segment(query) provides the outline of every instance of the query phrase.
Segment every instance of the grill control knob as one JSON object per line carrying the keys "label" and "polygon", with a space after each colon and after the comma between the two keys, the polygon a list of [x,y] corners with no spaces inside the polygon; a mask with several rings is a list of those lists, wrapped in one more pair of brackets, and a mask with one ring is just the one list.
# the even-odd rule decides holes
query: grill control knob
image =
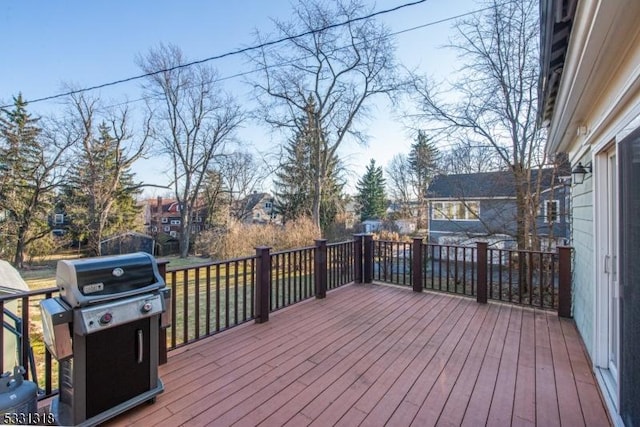
{"label": "grill control knob", "polygon": [[112,318],[112,314],[108,312],[101,316],[99,320],[100,324],[105,325],[111,322]]}
{"label": "grill control knob", "polygon": [[141,310],[142,313],[147,313],[151,311],[153,307],[152,303],[151,302],[147,302],[142,305],[140,310]]}

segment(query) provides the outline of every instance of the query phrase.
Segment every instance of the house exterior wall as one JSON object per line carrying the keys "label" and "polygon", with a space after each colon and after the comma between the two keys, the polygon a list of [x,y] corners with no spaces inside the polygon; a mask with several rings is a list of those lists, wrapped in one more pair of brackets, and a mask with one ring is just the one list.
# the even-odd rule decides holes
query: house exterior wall
{"label": "house exterior wall", "polygon": [[[578,32],[572,36],[576,45],[569,55],[575,55],[579,47],[590,52],[603,48],[609,59],[600,58],[595,64],[582,64],[583,67],[592,66],[588,75],[584,68],[575,68],[573,76],[564,74],[562,80],[574,81],[571,88],[582,88],[583,92],[567,93],[565,98],[559,99],[563,114],[555,115],[550,134],[551,149],[568,152],[572,168],[580,162],[584,165],[592,162],[593,172],[587,175],[584,184],[572,186],[572,196],[574,263],[574,302],[573,311],[575,320],[590,356],[596,366],[602,363],[602,343],[598,344],[598,291],[602,284],[602,266],[604,254],[605,234],[597,236],[599,206],[605,203],[606,197],[594,187],[599,173],[599,159],[629,133],[640,126],[640,33],[637,25],[632,32],[615,41],[615,49],[604,47],[597,48],[589,44],[606,43],[593,36],[594,40],[578,39],[589,35]],[[577,18],[590,18],[579,13],[587,11],[579,8]],[[618,13],[631,13],[629,9],[620,8]],[[583,28],[584,23],[577,23],[577,29]],[[634,4],[635,10],[639,9],[638,4]]]}
{"label": "house exterior wall", "polygon": [[[462,236],[501,236],[501,238],[508,238],[516,235],[517,216],[515,199],[479,199],[480,213],[480,220],[445,220],[433,219],[433,207],[430,202],[429,208],[430,220],[429,229],[432,242],[436,243],[441,236],[448,236],[454,234]],[[549,235],[550,229],[544,218],[544,201],[549,200],[558,200],[559,221],[552,224],[553,236],[561,241],[568,237],[568,220],[567,215],[563,214],[568,208],[565,204],[565,187],[559,187],[553,193],[545,192],[541,196],[540,214],[537,221],[538,235]],[[468,201],[477,200],[469,197]],[[434,198],[431,202],[438,201]]]}
{"label": "house exterior wall", "polygon": [[589,354],[593,357],[594,349],[595,316],[594,318],[595,296],[594,270],[593,266],[594,254],[593,191],[592,193],[593,181],[592,176],[587,176],[583,184],[572,186],[572,211],[573,224],[571,245],[574,249],[573,258],[573,316]]}
{"label": "house exterior wall", "polygon": [[[430,203],[429,209],[430,219],[429,229],[430,233],[441,234],[459,234],[480,235],[503,234],[515,234],[515,201],[510,199],[488,200],[480,200],[469,198],[468,201],[479,201],[480,213],[480,220],[443,220],[433,219],[433,205]],[[434,199],[430,202],[435,202],[440,200]]]}
{"label": "house exterior wall", "polygon": [[[609,242],[619,239],[624,230],[615,231],[609,214],[619,218],[619,213],[610,211],[626,204],[625,199],[610,205],[609,153],[618,153],[618,145],[630,132],[640,127],[640,28],[637,24],[640,17],[640,3],[636,0],[614,1],[579,1],[577,9],[549,131],[548,152],[567,152],[573,168],[580,162],[586,166],[590,161],[594,168],[583,184],[572,186],[574,266],[573,280],[574,296],[573,315],[595,368],[603,392],[616,422],[637,425],[640,421],[640,406],[637,399],[640,383],[637,379],[638,363],[625,363],[635,356],[632,343],[621,337],[616,351],[621,357],[620,363],[612,372],[609,368],[609,293],[618,291],[609,282],[619,269],[619,259],[611,261]],[[624,311],[618,319],[623,329],[626,321]],[[619,172],[620,158],[617,154],[615,169]],[[619,252],[619,257],[625,259],[625,253]],[[637,330],[637,324],[633,324],[631,330]],[[613,180],[620,184],[620,176]],[[626,294],[619,302],[628,299]]]}

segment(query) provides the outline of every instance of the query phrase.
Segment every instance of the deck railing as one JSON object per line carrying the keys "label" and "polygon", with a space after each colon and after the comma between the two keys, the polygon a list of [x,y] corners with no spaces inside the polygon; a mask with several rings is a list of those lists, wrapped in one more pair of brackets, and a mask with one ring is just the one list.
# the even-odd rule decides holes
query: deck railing
{"label": "deck railing", "polygon": [[[172,269],[166,262],[159,261],[160,270],[172,292],[170,311],[172,324],[162,332],[160,361],[166,361],[166,352],[249,321],[266,322],[270,313],[309,298],[324,298],[327,291],[352,282],[365,283],[377,281],[409,286],[417,293],[427,289],[475,297],[480,303],[490,299],[545,308],[557,309],[559,314],[567,317],[571,315],[570,272],[570,248],[558,248],[557,252],[512,251],[488,248],[486,243],[479,243],[474,247],[430,245],[417,238],[410,242],[374,241],[370,235],[358,235],[351,241],[329,244],[324,240],[317,240],[314,246],[272,253],[269,247],[259,247],[253,256]],[[0,297],[0,308],[5,312],[4,328],[0,328],[0,341],[18,339],[18,362],[26,369],[26,378],[38,382],[41,399],[54,394],[57,387],[57,364],[42,343],[42,326],[38,304],[43,299],[58,296],[57,287]],[[4,366],[4,355],[0,352],[0,366]]]}
{"label": "deck railing", "polygon": [[558,247],[556,252],[512,250],[489,248],[486,242],[479,242],[474,246],[436,245],[423,243],[421,239],[416,239],[412,242],[374,241],[365,236],[363,240],[364,252],[371,251],[373,260],[366,268],[371,269],[369,276],[378,281],[395,284],[412,286],[415,291],[434,290],[475,297],[482,303],[488,299],[558,311],[561,316],[569,317],[571,308],[570,257],[571,247]]}

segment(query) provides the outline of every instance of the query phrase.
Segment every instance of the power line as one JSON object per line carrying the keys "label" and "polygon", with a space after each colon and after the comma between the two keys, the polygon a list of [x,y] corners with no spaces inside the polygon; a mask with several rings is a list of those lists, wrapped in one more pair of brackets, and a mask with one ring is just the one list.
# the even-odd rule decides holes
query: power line
{"label": "power line", "polygon": [[[432,21],[416,26],[390,33],[381,38],[388,38],[399,35],[426,28],[432,26],[455,20],[486,11],[495,7],[491,6],[486,8],[476,9],[468,12],[434,21]],[[284,62],[263,67],[256,68],[247,71],[243,71],[214,79],[213,82],[219,82],[249,75],[262,71],[266,68],[276,68],[309,58],[309,56],[304,56]],[[146,95],[132,100],[128,100],[107,106],[106,108],[120,106],[146,100]],[[53,97],[49,97],[31,101],[31,103],[48,99]],[[338,49],[350,48],[352,46],[344,46]],[[64,96],[64,94],[54,96],[57,97]],[[84,90],[91,90],[90,88]]]}
{"label": "power line", "polygon": [[[321,32],[378,16],[394,12],[404,8],[410,7],[424,3],[428,0],[417,0],[412,2],[407,3],[391,8],[379,11],[360,17],[354,18],[338,23],[328,25],[291,36],[283,37],[282,38],[239,49],[172,67],[113,81],[106,83],[35,99],[26,102],[30,104],[46,101],[104,88],[141,79],[159,74],[184,68],[245,53],[254,50],[260,49],[315,34]],[[13,105],[8,105],[0,106],[0,108],[8,108]]]}

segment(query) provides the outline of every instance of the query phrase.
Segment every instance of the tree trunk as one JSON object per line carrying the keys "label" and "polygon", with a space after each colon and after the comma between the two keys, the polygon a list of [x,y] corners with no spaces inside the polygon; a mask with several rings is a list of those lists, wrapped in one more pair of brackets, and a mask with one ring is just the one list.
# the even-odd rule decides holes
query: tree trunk
{"label": "tree trunk", "polygon": [[18,231],[17,236],[16,248],[14,256],[14,266],[19,269],[22,269],[24,266],[24,246],[25,248],[24,239],[26,231],[23,227],[19,227]]}

